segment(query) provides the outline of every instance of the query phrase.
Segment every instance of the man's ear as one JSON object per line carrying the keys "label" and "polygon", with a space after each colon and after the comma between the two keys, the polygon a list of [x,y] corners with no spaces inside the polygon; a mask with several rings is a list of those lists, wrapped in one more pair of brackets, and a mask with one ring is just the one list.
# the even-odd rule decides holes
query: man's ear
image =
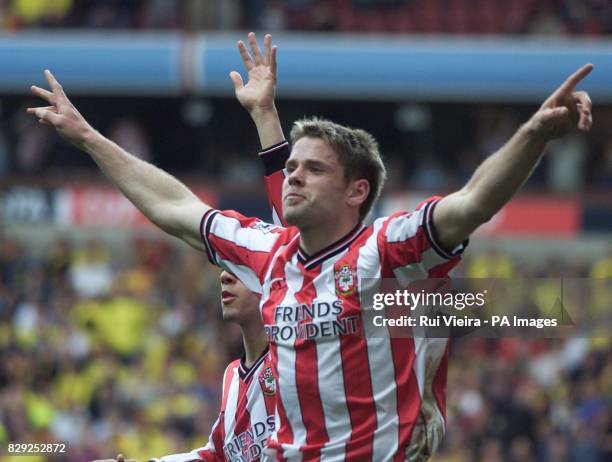
{"label": "man's ear", "polygon": [[347,200],[347,204],[354,207],[360,207],[366,200],[370,192],[370,187],[369,182],[365,179],[361,179],[352,181],[349,187],[348,195]]}

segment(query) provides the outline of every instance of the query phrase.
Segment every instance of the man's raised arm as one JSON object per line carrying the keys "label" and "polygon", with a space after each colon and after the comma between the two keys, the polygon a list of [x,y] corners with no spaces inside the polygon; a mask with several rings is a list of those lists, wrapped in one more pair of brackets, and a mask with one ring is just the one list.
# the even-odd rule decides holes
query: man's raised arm
{"label": "man's raised arm", "polygon": [[248,74],[248,81],[245,85],[240,74],[236,71],[230,72],[230,78],[234,84],[236,97],[240,103],[249,113],[257,127],[262,149],[265,149],[285,140],[274,101],[277,75],[277,64],[276,60],[277,46],[271,47],[271,34],[264,35],[264,54],[260,51],[255,34],[251,31],[247,36],[252,53],[252,57],[248,52],[245,45],[242,41],[238,41],[238,49]]}
{"label": "man's raised arm", "polygon": [[67,97],[61,86],[47,69],[45,75],[52,92],[36,86],[31,87],[32,92],[46,101],[50,105],[45,107],[28,108],[27,112],[37,117],[41,123],[53,126],[61,136],[90,155],[102,171],[144,215],[164,231],[182,239],[199,250],[204,249],[199,230],[201,218],[210,207],[198,199],[186,186],[171,175],[156,167],[130,154],[95,130],[82,116]]}
{"label": "man's raised arm", "polygon": [[548,142],[566,134],[577,127],[581,131],[586,132],[590,130],[592,123],[590,98],[586,92],[573,92],[576,85],[591,72],[593,66],[589,63],[577,71],[564,82],[542,105],[539,109],[513,136],[506,144],[482,163],[465,186],[460,190],[441,199],[433,211],[433,220],[439,243],[447,250],[451,251],[467,239],[476,228],[490,219],[507,203],[529,177],[539,161]]}
{"label": "man's raised arm", "polygon": [[276,59],[277,47],[271,47],[272,38],[270,34],[265,34],[263,44],[264,52],[262,56],[255,34],[252,32],[248,34],[248,40],[251,51],[251,56],[242,41],[238,41],[238,49],[248,74],[248,81],[245,86],[239,72],[231,71],[230,76],[234,84],[236,97],[240,103],[249,113],[257,128],[261,145],[259,156],[264,165],[265,173],[265,183],[274,223],[287,226],[282,213],[282,185],[284,178],[284,165],[289,156],[290,148],[284,137],[275,104],[275,90],[277,79],[277,63]]}

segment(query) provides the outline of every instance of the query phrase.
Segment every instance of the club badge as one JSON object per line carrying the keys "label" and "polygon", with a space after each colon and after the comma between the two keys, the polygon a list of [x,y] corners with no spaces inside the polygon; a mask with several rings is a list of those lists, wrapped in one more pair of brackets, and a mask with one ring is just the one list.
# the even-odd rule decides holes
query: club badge
{"label": "club badge", "polygon": [[269,365],[259,377],[260,384],[262,389],[263,393],[268,396],[274,395],[276,392],[276,381],[272,373],[272,369]]}
{"label": "club badge", "polygon": [[335,285],[335,290],[337,295],[342,296],[346,296],[351,295],[355,291],[356,285],[357,276],[356,272],[350,265],[346,264],[342,264],[334,273]]}

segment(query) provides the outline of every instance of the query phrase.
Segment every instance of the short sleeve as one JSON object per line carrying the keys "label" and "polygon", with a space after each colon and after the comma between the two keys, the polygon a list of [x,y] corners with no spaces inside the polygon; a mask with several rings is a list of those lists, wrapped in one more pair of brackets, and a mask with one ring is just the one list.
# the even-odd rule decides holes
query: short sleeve
{"label": "short sleeve", "polygon": [[433,221],[433,211],[441,197],[433,197],[422,202],[414,212],[398,212],[389,217],[385,218],[378,239],[378,243],[382,266],[386,271],[383,277],[395,276],[399,283],[404,286],[415,280],[446,277],[451,269],[457,265],[466,246],[466,242],[449,251],[438,242],[437,235]]}
{"label": "short sleeve", "polygon": [[209,260],[214,264],[234,274],[252,291],[258,293],[262,292],[261,286],[264,279],[271,255],[283,241],[285,228],[264,222],[257,218],[248,218],[235,211],[209,210],[202,218],[200,228],[201,234]]}

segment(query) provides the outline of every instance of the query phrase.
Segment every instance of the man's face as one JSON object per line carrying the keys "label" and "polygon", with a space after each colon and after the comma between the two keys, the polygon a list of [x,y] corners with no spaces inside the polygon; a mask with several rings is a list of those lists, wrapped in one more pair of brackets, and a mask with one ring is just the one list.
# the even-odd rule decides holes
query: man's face
{"label": "man's face", "polygon": [[346,205],[347,189],[348,185],[344,175],[344,169],[332,148],[321,138],[303,137],[294,144],[290,157],[286,164],[287,176],[283,184],[283,214],[286,221],[290,224],[305,229],[336,218]]}
{"label": "man's face", "polygon": [[260,297],[252,292],[235,276],[227,271],[223,271],[220,276],[221,290],[222,313],[224,321],[233,322],[240,324],[260,319],[259,308]]}

